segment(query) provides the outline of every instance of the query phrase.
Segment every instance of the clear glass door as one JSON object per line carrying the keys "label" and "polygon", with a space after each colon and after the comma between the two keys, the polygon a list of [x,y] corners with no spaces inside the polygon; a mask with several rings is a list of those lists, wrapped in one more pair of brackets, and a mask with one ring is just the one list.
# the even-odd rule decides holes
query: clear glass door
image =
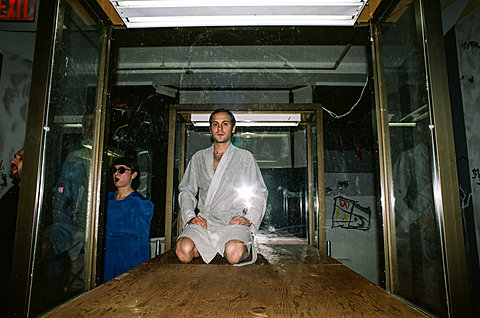
{"label": "clear glass door", "polygon": [[100,74],[100,55],[106,28],[81,0],[60,2],[57,20],[53,62],[46,122],[44,130],[46,131],[43,148],[43,197],[38,216],[33,264],[30,310],[32,316],[48,310],[86,290],[86,282],[90,278],[85,274],[89,258],[87,244],[90,233],[86,228],[91,215],[89,204],[92,199],[93,178],[91,164],[94,152],[97,146],[94,142],[96,116],[98,83]]}
{"label": "clear glass door", "polygon": [[436,209],[434,196],[435,170],[434,154],[435,148],[432,135],[433,125],[431,103],[429,96],[424,43],[424,34],[420,4],[416,1],[398,1],[376,25],[378,74],[381,107],[386,113],[380,112],[386,122],[385,143],[385,171],[391,175],[391,187],[387,190],[392,209],[389,222],[390,232],[390,287],[393,293],[425,309],[436,316],[448,316],[446,296],[445,275],[443,263],[440,226],[441,222],[441,213]]}

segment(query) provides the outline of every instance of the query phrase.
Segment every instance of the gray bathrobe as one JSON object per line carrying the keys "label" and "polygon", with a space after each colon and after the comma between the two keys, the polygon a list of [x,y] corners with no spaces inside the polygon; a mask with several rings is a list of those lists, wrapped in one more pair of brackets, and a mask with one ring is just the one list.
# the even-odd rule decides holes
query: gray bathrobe
{"label": "gray bathrobe", "polygon": [[[188,165],[179,187],[179,202],[181,210],[183,230],[179,237],[188,237],[193,240],[203,260],[208,264],[218,253],[223,256],[225,243],[233,239],[241,240],[250,248],[252,244],[252,236],[259,228],[265,212],[268,193],[258,166],[252,154],[231,144],[224,154],[217,167],[215,174],[213,168],[213,157],[214,145],[210,147],[199,151],[195,153]],[[228,225],[231,219],[239,214],[253,222],[250,227],[239,225]],[[186,223],[196,216],[195,207],[199,210],[198,214],[207,220],[207,229],[195,224]],[[198,191],[198,203],[196,197]]]}

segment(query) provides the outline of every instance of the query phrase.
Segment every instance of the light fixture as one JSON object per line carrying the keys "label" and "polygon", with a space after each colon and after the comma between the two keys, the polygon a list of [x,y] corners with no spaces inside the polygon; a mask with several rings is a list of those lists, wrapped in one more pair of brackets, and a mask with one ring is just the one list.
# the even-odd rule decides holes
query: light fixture
{"label": "light fixture", "polygon": [[61,125],[65,128],[81,128],[83,127],[82,123],[65,123]]}
{"label": "light fixture", "polygon": [[65,128],[82,128],[83,116],[81,115],[59,115],[54,117],[54,123]]}
{"label": "light fixture", "polygon": [[353,26],[366,4],[367,0],[299,0],[299,2],[283,0],[202,0],[109,0],[127,27],[131,28],[152,27],[182,27],[205,26],[279,26],[284,25],[327,26]]}
{"label": "light fixture", "polygon": [[[236,126],[278,126],[276,127],[284,126],[298,126],[301,120],[301,116],[300,113],[237,113],[233,112],[236,120]],[[197,127],[202,126],[209,126],[209,118],[211,113],[191,113],[191,121],[193,125]]]}
{"label": "light fixture", "polygon": [[417,125],[413,122],[389,122],[388,126],[389,125],[391,127],[414,127]]}
{"label": "light fixture", "polygon": [[[116,158],[117,157],[122,157],[122,155],[118,153],[107,149],[107,156]],[[82,146],[90,150],[94,149],[93,148],[93,146],[89,144],[82,144]],[[90,158],[86,158],[84,159],[90,160]]]}
{"label": "light fixture", "polygon": [[364,2],[363,0],[300,0],[293,2],[290,0],[244,0],[240,1],[236,0],[205,0],[201,1],[197,0],[112,0],[120,7],[135,7],[139,8],[150,7],[214,7],[223,6],[221,7],[241,6],[270,6],[273,4],[280,6],[324,6],[353,5]]}

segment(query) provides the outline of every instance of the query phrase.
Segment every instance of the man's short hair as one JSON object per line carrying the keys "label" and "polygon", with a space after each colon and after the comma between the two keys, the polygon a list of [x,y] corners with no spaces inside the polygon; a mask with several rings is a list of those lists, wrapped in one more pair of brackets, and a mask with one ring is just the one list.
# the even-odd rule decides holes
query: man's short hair
{"label": "man's short hair", "polygon": [[211,126],[212,122],[212,121],[215,114],[225,112],[223,113],[227,113],[229,115],[232,127],[236,125],[236,121],[235,117],[232,112],[226,109],[222,108],[221,108],[212,112],[211,116],[210,114],[209,123]]}
{"label": "man's short hair", "polygon": [[114,160],[113,165],[113,166],[118,165],[122,165],[126,166],[131,169],[131,173],[137,172],[137,176],[133,179],[131,185],[134,190],[137,190],[140,185],[140,175],[141,175],[137,161],[133,158],[127,157],[119,157]]}

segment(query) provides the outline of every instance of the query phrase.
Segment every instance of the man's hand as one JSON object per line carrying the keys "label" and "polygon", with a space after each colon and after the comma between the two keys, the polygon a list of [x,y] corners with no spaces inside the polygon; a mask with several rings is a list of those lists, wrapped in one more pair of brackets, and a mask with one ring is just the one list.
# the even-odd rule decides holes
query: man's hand
{"label": "man's hand", "polygon": [[188,221],[189,224],[194,224],[199,225],[206,229],[207,227],[207,223],[206,219],[200,216],[197,216]]}
{"label": "man's hand", "polygon": [[246,218],[242,216],[234,216],[229,223],[229,225],[237,224],[242,225],[244,225],[248,227],[252,224],[252,222]]}

